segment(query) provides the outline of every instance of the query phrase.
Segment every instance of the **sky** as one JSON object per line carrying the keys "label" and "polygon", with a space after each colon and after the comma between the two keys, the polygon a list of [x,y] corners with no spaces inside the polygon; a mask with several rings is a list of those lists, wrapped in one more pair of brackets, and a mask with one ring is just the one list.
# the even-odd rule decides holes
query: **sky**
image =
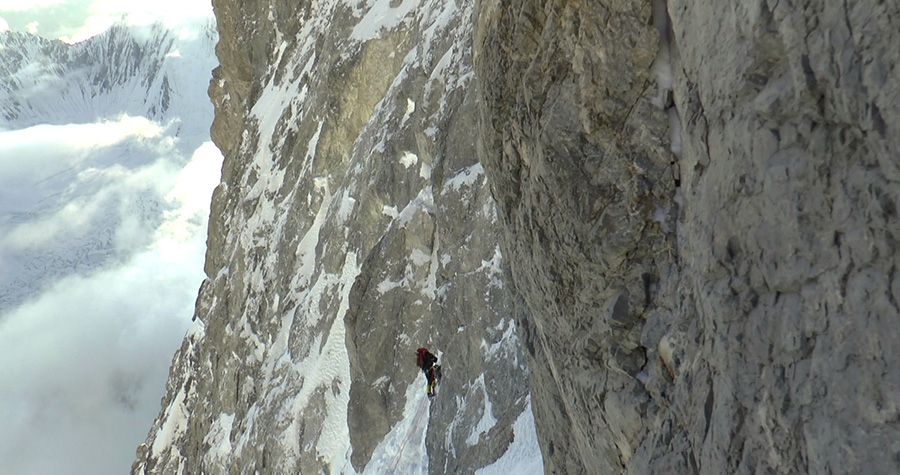
{"label": "sky", "polygon": [[69,43],[82,41],[105,30],[116,21],[124,17],[135,23],[149,23],[160,21],[170,24],[179,24],[184,18],[207,16],[211,15],[211,0],[14,0],[0,0],[0,30],[9,29],[16,31],[25,31],[52,39],[61,39]]}
{"label": "sky", "polygon": [[[121,114],[85,123],[0,128],[0,292],[0,316],[0,474],[21,475],[57,473],[102,475],[128,473],[138,444],[143,442],[160,407],[171,360],[191,322],[194,303],[202,278],[210,194],[219,181],[222,157],[208,137],[191,140],[189,147],[178,134],[178,121],[165,123]],[[175,28],[185,20],[212,15],[208,0],[146,1],[98,0],[0,0],[0,27],[71,41],[82,41],[126,16],[129,23],[142,24],[160,21]],[[17,288],[17,278],[35,272],[48,276],[24,289]],[[204,94],[209,78],[199,78],[197,95]]]}

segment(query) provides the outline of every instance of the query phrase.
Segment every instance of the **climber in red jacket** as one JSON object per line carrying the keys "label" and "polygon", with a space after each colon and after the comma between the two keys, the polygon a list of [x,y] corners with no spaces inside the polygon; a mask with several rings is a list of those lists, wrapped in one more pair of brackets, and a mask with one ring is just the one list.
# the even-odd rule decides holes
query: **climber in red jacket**
{"label": "climber in red jacket", "polygon": [[426,377],[427,383],[426,389],[428,397],[433,397],[435,394],[435,387],[441,376],[441,369],[440,365],[437,365],[437,357],[433,354],[429,352],[427,348],[422,347],[417,349],[417,366],[422,370]]}

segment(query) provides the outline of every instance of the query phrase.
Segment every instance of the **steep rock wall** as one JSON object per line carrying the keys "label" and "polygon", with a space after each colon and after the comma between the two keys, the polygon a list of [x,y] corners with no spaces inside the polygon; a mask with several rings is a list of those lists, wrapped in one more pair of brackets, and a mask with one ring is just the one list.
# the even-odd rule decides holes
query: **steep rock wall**
{"label": "steep rock wall", "polygon": [[[886,2],[859,2],[840,5],[833,2],[767,2],[733,11],[714,9],[692,2],[670,4],[676,51],[675,99],[683,123],[685,152],[681,166],[685,196],[682,258],[688,279],[684,288],[691,304],[684,314],[697,319],[698,347],[685,346],[685,381],[695,382],[684,393],[684,401],[706,400],[704,418],[696,409],[690,420],[695,432],[688,437],[701,469],[712,471],[894,472],[900,469],[898,457],[900,374],[889,362],[897,358],[900,323],[897,234],[900,229],[896,208],[900,195],[900,127],[900,52],[890,46],[900,38],[900,6]],[[700,68],[705,64],[724,64],[727,68]],[[734,19],[731,27],[721,19]]]}
{"label": "steep rock wall", "polygon": [[[206,265],[195,316],[198,322],[175,357],[162,412],[139,451],[133,473],[382,473],[389,468],[404,473],[471,473],[498,460],[515,441],[514,423],[530,414],[526,362],[517,341],[514,298],[503,269],[495,209],[476,151],[476,93],[471,72],[471,2],[344,2],[232,1],[214,1],[221,39],[216,51],[220,61],[208,90],[217,110],[211,136],[224,153],[223,178],[213,197]],[[438,396],[429,404],[414,355],[420,345],[440,352],[445,375]]]}
{"label": "steep rock wall", "polygon": [[898,356],[900,278],[896,278],[900,150],[896,120],[900,107],[897,5],[886,2],[759,2],[738,6],[689,1],[516,2],[489,0],[478,4],[474,49],[477,76],[482,85],[483,160],[506,232],[502,248],[533,325],[527,341],[535,413],[547,470],[552,473],[879,472],[897,472],[899,371],[888,363]]}
{"label": "steep rock wall", "polygon": [[516,288],[522,295],[536,327],[528,348],[531,358],[534,407],[547,468],[550,473],[613,473],[626,463],[646,433],[645,419],[651,399],[638,379],[653,352],[641,344],[641,328],[648,316],[674,310],[673,295],[655,290],[675,276],[675,182],[671,169],[666,116],[649,103],[651,65],[657,55],[658,36],[650,24],[651,5],[642,2],[526,3],[519,8],[502,2],[482,3],[476,35],[476,71],[483,84],[485,146],[483,160],[507,231],[505,245]]}

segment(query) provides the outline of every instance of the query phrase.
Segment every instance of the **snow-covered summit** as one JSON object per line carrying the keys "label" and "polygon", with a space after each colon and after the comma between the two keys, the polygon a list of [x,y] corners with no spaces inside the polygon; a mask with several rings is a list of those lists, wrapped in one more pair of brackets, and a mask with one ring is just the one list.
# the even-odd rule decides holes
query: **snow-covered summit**
{"label": "snow-covered summit", "polygon": [[208,77],[213,64],[211,54],[217,38],[213,19],[207,19],[197,28],[174,30],[158,23],[144,26],[129,25],[123,21],[115,24],[106,32],[74,45],[19,32],[7,31],[0,34],[0,129],[17,129],[39,124],[87,123],[122,115],[139,116],[158,121],[171,117],[196,120],[204,108],[196,105],[207,103],[205,82],[196,88],[198,78]]}

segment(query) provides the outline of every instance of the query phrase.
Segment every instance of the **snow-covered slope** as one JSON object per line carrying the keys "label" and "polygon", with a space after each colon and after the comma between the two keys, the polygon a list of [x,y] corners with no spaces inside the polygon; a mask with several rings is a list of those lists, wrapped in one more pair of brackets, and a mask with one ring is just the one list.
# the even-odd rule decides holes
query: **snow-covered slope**
{"label": "snow-covered slope", "polygon": [[216,42],[215,21],[205,20],[202,24],[190,25],[174,30],[158,23],[144,26],[133,26],[120,21],[102,34],[74,45],[14,31],[0,32],[0,129],[22,128],[38,124],[84,123],[126,115],[144,117],[157,122],[179,117],[187,127],[199,126],[198,131],[208,128],[208,108],[203,106],[209,69],[215,65],[208,53]]}

